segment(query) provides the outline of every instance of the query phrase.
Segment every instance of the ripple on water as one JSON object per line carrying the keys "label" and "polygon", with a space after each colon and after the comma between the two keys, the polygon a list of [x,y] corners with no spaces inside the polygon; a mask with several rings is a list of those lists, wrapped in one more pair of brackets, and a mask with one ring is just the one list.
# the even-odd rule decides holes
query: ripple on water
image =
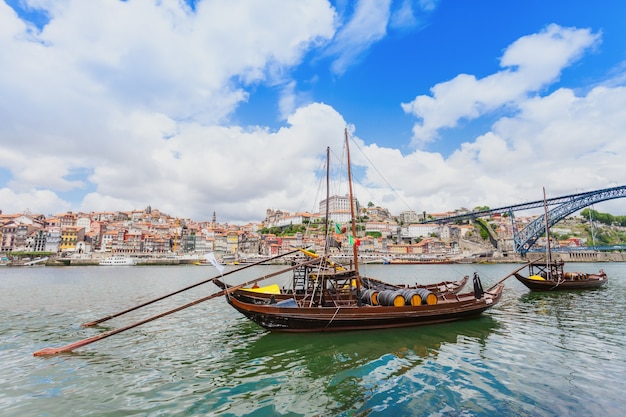
{"label": "ripple on water", "polygon": [[[213,415],[234,416],[271,415],[311,416],[396,415],[509,415],[532,416],[577,415],[616,416],[626,406],[622,392],[626,371],[626,344],[623,325],[626,306],[626,273],[620,282],[617,269],[610,271],[611,281],[605,290],[539,295],[530,293],[515,281],[509,281],[501,303],[479,318],[450,324],[384,331],[305,335],[270,334],[240,316],[220,298],[58,356],[32,358],[32,352],[43,347],[63,345],[156,314],[207,294],[205,288],[111,321],[96,328],[83,329],[80,324],[205,278],[205,268],[139,268],[130,275],[107,271],[100,277],[97,269],[70,269],[69,276],[59,276],[69,269],[53,269],[45,275],[38,270],[18,277],[19,285],[10,286],[6,276],[0,277],[0,415],[126,416]],[[492,282],[502,269],[481,266],[481,278],[492,272]],[[398,271],[407,276],[410,266],[383,270]]]}

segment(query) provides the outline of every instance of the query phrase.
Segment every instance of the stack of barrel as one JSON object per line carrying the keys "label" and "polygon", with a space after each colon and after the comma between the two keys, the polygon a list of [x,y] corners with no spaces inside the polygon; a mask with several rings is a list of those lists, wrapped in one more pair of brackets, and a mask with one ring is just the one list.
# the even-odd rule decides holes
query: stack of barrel
{"label": "stack of barrel", "polygon": [[429,290],[421,288],[415,289],[384,290],[380,291],[369,289],[362,292],[361,301],[368,305],[394,306],[398,307],[405,306],[418,306],[423,304],[432,305],[437,304],[437,296]]}

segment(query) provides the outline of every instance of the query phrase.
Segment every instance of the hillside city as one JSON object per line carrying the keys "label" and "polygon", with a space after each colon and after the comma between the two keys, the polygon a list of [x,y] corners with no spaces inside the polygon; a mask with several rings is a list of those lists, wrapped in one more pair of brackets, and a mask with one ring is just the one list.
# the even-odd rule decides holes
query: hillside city
{"label": "hillside city", "polygon": [[[357,212],[356,236],[352,236],[349,196],[335,196],[320,202],[318,213],[291,213],[281,210],[267,209],[264,221],[242,225],[218,224],[215,212],[210,221],[197,221],[175,217],[148,206],[144,210],[80,213],[70,212],[47,216],[27,212],[18,214],[0,214],[0,256],[5,260],[25,254],[29,256],[48,255],[56,259],[91,259],[120,254],[140,258],[186,257],[196,259],[212,251],[221,262],[242,262],[276,256],[300,247],[321,251],[325,243],[325,214],[328,209],[329,223],[333,229],[331,249],[334,256],[348,256],[352,254],[352,244],[358,245],[358,255],[368,258],[398,262],[423,261],[460,261],[481,258],[519,260],[513,249],[513,228],[520,230],[537,216],[515,217],[513,223],[510,217],[494,214],[485,220],[489,226],[481,228],[479,222],[467,222],[463,224],[449,224],[423,223],[425,219],[431,220],[459,214],[459,210],[439,213],[419,213],[407,210],[393,217],[387,209],[368,203],[365,207],[354,201]],[[589,246],[590,225],[586,218],[573,216],[565,219],[550,231],[552,247],[581,248]],[[545,236],[536,243],[537,248],[546,247]]]}

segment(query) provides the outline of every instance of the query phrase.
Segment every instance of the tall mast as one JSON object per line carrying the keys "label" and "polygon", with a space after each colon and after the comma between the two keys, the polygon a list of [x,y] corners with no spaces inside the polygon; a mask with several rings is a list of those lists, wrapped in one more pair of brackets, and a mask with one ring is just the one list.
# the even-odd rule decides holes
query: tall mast
{"label": "tall mast", "polygon": [[326,197],[325,220],[325,236],[324,251],[324,255],[327,256],[329,252],[329,223],[330,225],[329,216],[329,207],[330,203],[329,198],[329,176],[330,174],[329,169],[330,151],[328,146],[326,154],[327,158],[326,165]]}
{"label": "tall mast", "polygon": [[349,144],[347,128],[345,130],[345,139],[347,158],[347,170],[348,176],[349,192],[351,215],[351,226],[354,243],[352,246],[353,252],[354,268],[357,279],[357,293],[360,293],[359,282],[358,257],[356,241],[356,231],[355,212],[353,192],[352,183],[351,166]]}
{"label": "tall mast", "polygon": [[546,244],[547,262],[547,266],[546,270],[548,274],[548,278],[551,278],[552,273],[551,262],[552,264],[550,241],[549,228],[548,213],[546,196],[545,187],[543,187],[544,210],[546,238],[547,239]]}

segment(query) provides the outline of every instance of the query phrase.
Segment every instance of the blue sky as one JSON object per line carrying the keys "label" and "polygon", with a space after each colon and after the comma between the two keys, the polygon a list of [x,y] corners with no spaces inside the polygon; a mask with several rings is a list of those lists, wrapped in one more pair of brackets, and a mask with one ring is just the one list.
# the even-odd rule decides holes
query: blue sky
{"label": "blue sky", "polygon": [[[329,1],[313,0],[286,2],[275,0],[235,1],[149,1],[7,0],[0,3],[0,187],[0,210],[6,213],[26,211],[48,214],[67,211],[132,210],[151,205],[174,215],[206,221],[215,210],[219,220],[237,223],[262,220],[267,208],[295,211],[316,211],[318,196],[311,191],[317,185],[326,145],[340,153],[346,125],[363,156],[355,155],[358,199],[387,207],[395,214],[405,210],[436,212],[486,205],[496,207],[541,199],[543,186],[550,197],[626,184],[626,75],[626,2],[614,0],[595,4],[581,1]],[[624,201],[616,200],[595,208],[626,215]]]}

